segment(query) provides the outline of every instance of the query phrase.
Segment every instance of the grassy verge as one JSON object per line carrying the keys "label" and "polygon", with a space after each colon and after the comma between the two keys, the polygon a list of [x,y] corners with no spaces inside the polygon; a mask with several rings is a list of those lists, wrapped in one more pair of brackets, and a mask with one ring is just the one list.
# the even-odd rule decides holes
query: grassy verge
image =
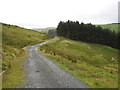
{"label": "grassy verge", "polygon": [[26,55],[24,50],[20,50],[19,48],[19,50],[15,48],[8,46],[4,45],[3,48],[4,46],[3,61],[4,61],[3,64],[3,69],[6,70],[4,74],[3,75],[3,80],[2,87],[5,88],[14,88],[19,86],[19,82],[25,82],[25,78],[24,81],[22,75],[23,77],[24,66],[23,68],[22,63]]}
{"label": "grassy verge", "polygon": [[117,88],[118,86],[118,50],[112,48],[107,46],[95,44],[87,43],[83,42],[79,42],[71,40],[70,40],[63,38],[59,38],[55,40],[44,45],[40,47],[39,46],[39,51],[48,57],[59,66],[72,74],[77,77],[90,87],[93,88]]}
{"label": "grassy verge", "polygon": [[2,27],[2,48],[3,46],[2,51],[2,70],[6,72],[3,74],[2,81],[2,87],[5,88],[10,88],[25,87],[24,85],[20,85],[20,84],[25,82],[24,67],[25,66],[22,66],[24,60],[26,56],[26,51],[25,47],[38,43],[48,40],[54,37],[52,37],[52,36],[44,34],[38,32],[23,28],[16,26],[3,24]]}

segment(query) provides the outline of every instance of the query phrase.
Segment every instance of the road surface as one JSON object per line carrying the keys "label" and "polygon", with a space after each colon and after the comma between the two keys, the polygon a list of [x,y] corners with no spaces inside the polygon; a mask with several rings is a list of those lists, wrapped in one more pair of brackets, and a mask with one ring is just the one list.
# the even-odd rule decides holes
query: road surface
{"label": "road surface", "polygon": [[25,61],[24,63],[25,67],[25,71],[27,74],[26,88],[86,88],[86,85],[85,85],[76,78],[74,77],[70,74],[61,69],[51,61],[47,58],[41,55],[37,50],[37,48],[41,45],[51,41],[55,39],[57,38],[55,38],[50,40],[49,40],[45,42],[37,44],[28,48],[28,57]]}

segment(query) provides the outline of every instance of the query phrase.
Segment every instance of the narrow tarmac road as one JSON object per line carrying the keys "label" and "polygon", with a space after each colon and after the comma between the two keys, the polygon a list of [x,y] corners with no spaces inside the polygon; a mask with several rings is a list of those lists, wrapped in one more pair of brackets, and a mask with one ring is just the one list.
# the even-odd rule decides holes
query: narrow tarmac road
{"label": "narrow tarmac road", "polygon": [[57,38],[57,37],[55,38],[42,43],[37,44],[28,48],[28,57],[25,61],[24,63],[25,67],[25,70],[27,74],[27,78],[26,87],[29,88],[86,88],[87,86],[85,85],[76,78],[74,77],[70,74],[61,69],[47,58],[41,55],[37,50],[37,48],[41,45],[51,41]]}

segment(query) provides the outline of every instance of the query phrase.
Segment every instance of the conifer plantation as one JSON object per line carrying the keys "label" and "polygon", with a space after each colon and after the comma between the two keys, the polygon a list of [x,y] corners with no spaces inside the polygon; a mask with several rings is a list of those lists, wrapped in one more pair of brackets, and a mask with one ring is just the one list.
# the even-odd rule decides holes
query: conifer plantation
{"label": "conifer plantation", "polygon": [[113,47],[113,48],[120,49],[119,43],[118,40],[120,33],[120,32],[117,32],[117,33],[114,31],[112,31],[108,29],[103,29],[102,27],[93,25],[91,23],[85,24],[83,22],[80,24],[77,20],[76,22],[72,21],[67,20],[69,21],[66,22],[60,21],[57,28],[57,34],[58,36],[62,36],[73,40],[82,41],[93,43],[101,44]]}

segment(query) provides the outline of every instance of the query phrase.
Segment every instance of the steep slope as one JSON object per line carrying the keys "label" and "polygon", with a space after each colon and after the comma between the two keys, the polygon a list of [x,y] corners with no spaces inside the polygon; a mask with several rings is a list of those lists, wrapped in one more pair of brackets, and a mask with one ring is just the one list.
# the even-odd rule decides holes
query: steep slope
{"label": "steep slope", "polygon": [[3,75],[3,88],[13,88],[18,87],[19,83],[24,81],[23,80],[22,77],[23,79],[22,73],[23,75],[23,69],[24,67],[22,65],[23,59],[24,59],[26,55],[25,50],[26,52],[26,47],[30,45],[31,45],[45,41],[51,38],[53,38],[53,37],[49,35],[43,34],[39,32],[34,31],[27,29],[16,26],[4,24],[2,24],[2,47],[3,45],[2,52],[2,56],[3,54],[2,61],[2,69],[6,72]]}
{"label": "steep slope", "polygon": [[79,78],[86,84],[90,86],[88,87],[95,88],[117,88],[118,86],[118,50],[110,47],[108,46],[96,44],[87,43],[80,41],[80,42],[63,38],[59,38],[56,40],[51,42],[40,47],[39,48],[40,52],[44,54],[52,60],[58,65],[62,68],[73,74],[75,76]]}

